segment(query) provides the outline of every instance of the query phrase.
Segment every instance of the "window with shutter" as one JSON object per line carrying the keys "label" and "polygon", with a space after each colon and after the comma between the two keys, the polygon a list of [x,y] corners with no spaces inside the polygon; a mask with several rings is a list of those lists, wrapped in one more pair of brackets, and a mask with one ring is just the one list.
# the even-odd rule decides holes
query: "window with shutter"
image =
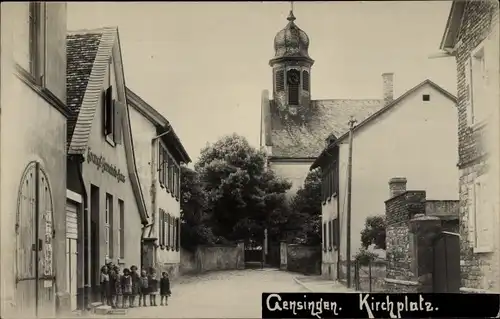
{"label": "window with shutter", "polygon": [[308,91],[309,91],[310,85],[309,72],[308,72],[304,70],[302,73],[302,76],[303,90]]}
{"label": "window with shutter", "polygon": [[168,156],[168,186],[170,191],[172,192],[173,190],[173,162],[169,154]]}
{"label": "window with shutter", "polygon": [[118,200],[119,206],[119,234],[118,238],[119,238],[118,242],[119,252],[119,258],[124,260],[125,256],[125,212],[124,201],[120,200]]}
{"label": "window with shutter", "polygon": [[162,209],[160,207],[159,212],[159,244],[163,246],[164,244],[164,236],[165,232],[164,219],[164,213]]}
{"label": "window with shutter", "polygon": [[280,92],[284,91],[285,87],[285,85],[284,70],[277,70],[276,73],[275,84],[276,92]]}
{"label": "window with shutter", "polygon": [[338,218],[337,218],[333,220],[333,245],[334,247],[338,247],[339,245],[339,227]]}
{"label": "window with shutter", "polygon": [[176,251],[179,251],[180,249],[180,242],[181,236],[180,238],[181,226],[181,222],[180,218],[176,218],[177,235],[176,240]]}
{"label": "window with shutter", "polygon": [[112,94],[112,86],[109,86],[106,90],[104,96],[104,135],[108,138],[113,138],[114,122],[115,113],[114,110],[114,102]]}

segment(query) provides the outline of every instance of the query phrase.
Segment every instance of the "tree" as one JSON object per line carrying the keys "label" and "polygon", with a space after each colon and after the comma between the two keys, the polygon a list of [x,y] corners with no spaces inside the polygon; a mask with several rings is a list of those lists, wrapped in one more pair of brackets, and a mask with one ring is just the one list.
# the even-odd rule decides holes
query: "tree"
{"label": "tree", "polygon": [[304,186],[299,189],[293,198],[290,205],[291,209],[288,226],[295,242],[313,245],[321,243],[321,170],[317,169],[309,172],[304,182]]}
{"label": "tree", "polygon": [[228,240],[249,239],[261,239],[264,229],[268,228],[270,235],[278,235],[286,222],[286,209],[285,192],[291,187],[290,183],[276,176],[272,170],[265,169],[265,154],[249,145],[248,141],[243,137],[234,134],[222,138],[213,144],[202,149],[198,163],[194,166],[199,175],[203,186],[203,190],[207,196],[207,223],[215,234]]}
{"label": "tree", "polygon": [[361,239],[362,245],[366,250],[370,245],[374,245],[377,248],[386,250],[386,241],[385,243],[386,235],[386,223],[384,215],[379,215],[377,216],[370,216],[366,218],[365,224],[365,228],[361,232]]}
{"label": "tree", "polygon": [[193,250],[196,246],[204,244],[213,244],[216,240],[210,228],[205,225],[205,222],[207,218],[206,212],[207,204],[207,197],[203,189],[197,172],[182,165],[181,170],[181,243],[182,247],[189,250]]}

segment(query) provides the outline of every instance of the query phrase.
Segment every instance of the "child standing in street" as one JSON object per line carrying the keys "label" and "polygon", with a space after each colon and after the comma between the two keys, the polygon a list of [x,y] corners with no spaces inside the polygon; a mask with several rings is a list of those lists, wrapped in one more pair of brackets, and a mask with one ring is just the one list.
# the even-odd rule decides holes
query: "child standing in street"
{"label": "child standing in street", "polygon": [[149,278],[150,298],[150,305],[153,306],[157,306],[156,299],[157,294],[158,296],[158,280],[156,274],[156,270],[155,272],[154,268],[151,268]]}
{"label": "child standing in street", "polygon": [[112,308],[115,309],[116,307],[116,291],[115,289],[117,276],[114,267],[110,268],[109,269],[109,290],[108,288],[110,299],[110,303]]}
{"label": "child standing in street", "polygon": [[[163,272],[162,275],[162,277],[160,281],[160,286],[161,302],[161,306],[165,305],[166,307],[168,304],[168,298],[171,294],[169,277],[168,276],[167,272]],[[165,304],[164,302],[165,299]]]}
{"label": "child standing in street", "polygon": [[146,298],[149,294],[149,279],[148,277],[145,269],[141,269],[140,284],[140,289],[139,306],[141,306],[141,299],[142,301],[142,306],[146,307],[147,306],[146,302]]}
{"label": "child standing in street", "polygon": [[109,275],[107,265],[106,267],[105,265],[101,267],[100,283],[101,293],[101,301],[104,305],[108,305],[110,304],[110,300],[108,300],[109,296]]}
{"label": "child standing in street", "polygon": [[130,304],[132,293],[132,277],[131,277],[129,269],[125,268],[123,271],[122,282],[123,304],[123,308],[128,308],[129,306],[134,307],[130,305]]}

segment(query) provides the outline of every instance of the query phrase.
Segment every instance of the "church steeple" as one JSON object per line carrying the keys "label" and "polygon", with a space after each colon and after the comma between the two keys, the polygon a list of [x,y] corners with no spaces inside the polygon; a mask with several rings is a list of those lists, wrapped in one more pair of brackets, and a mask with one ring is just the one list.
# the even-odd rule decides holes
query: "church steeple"
{"label": "church steeple", "polygon": [[274,41],[275,56],[269,61],[270,65],[273,69],[273,98],[278,107],[283,111],[287,110],[291,115],[295,115],[302,109],[308,109],[310,102],[310,70],[314,62],[309,56],[308,52],[309,44],[309,36],[294,23],[296,19],[293,10],[293,2],[291,2],[291,9],[287,18],[288,24],[280,31],[276,35]]}

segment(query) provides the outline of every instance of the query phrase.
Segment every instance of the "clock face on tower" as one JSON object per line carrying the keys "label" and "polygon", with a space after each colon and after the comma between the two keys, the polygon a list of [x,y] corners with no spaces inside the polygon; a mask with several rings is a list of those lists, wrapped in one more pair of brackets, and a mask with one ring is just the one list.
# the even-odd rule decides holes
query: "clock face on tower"
{"label": "clock face on tower", "polygon": [[287,80],[289,84],[295,85],[299,84],[300,80],[300,76],[297,70],[291,70],[287,72]]}

